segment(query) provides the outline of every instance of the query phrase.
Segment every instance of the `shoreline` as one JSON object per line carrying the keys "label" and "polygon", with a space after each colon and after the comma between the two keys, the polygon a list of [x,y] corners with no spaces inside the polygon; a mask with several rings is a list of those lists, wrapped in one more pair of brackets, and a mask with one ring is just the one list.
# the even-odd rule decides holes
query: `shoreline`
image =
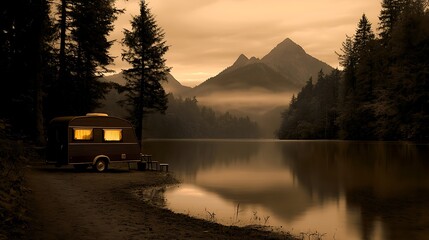
{"label": "shoreline", "polygon": [[[29,208],[31,215],[27,239],[55,239],[59,237],[64,240],[73,239],[178,239],[299,239],[287,233],[279,233],[260,228],[250,227],[224,226],[218,223],[196,218],[180,213],[176,213],[162,207],[164,199],[162,194],[167,186],[181,183],[174,177],[174,173],[130,170],[122,168],[114,168],[105,173],[96,173],[90,170],[78,171],[70,167],[56,168],[44,165],[30,163],[25,172],[26,182],[31,190]],[[57,228],[50,228],[53,224]]]}

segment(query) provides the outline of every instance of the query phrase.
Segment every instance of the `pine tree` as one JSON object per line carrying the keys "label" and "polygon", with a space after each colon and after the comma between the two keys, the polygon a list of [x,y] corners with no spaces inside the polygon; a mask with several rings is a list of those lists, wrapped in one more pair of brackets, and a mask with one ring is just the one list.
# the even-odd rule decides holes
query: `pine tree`
{"label": "pine tree", "polygon": [[165,60],[162,56],[169,50],[164,40],[164,32],[157,24],[146,3],[143,0],[140,4],[140,15],[133,18],[131,23],[132,25],[132,30],[125,30],[124,33],[123,45],[127,48],[122,54],[122,59],[131,64],[131,68],[123,71],[127,81],[125,86],[126,92],[126,97],[125,104],[129,106],[130,117],[136,128],[136,135],[140,141],[142,138],[143,120],[145,113],[158,112],[164,112],[167,108],[167,98],[164,90],[160,82],[166,80],[166,76],[170,69],[165,64]]}
{"label": "pine tree", "polygon": [[8,82],[1,88],[0,95],[1,112],[0,117],[9,119],[18,130],[17,132],[22,132],[35,138],[36,142],[43,143],[44,124],[43,117],[43,91],[44,81],[46,78],[45,73],[47,70],[50,35],[49,6],[48,2],[44,0],[21,0],[19,1],[7,1],[0,4],[1,17],[0,22],[0,71],[3,77],[1,78]]}
{"label": "pine tree", "polygon": [[372,138],[372,131],[366,128],[362,122],[374,121],[368,106],[372,99],[374,77],[372,76],[373,70],[373,65],[372,56],[374,51],[372,47],[375,37],[371,28],[371,24],[363,13],[358,25],[354,37],[347,37],[342,49],[343,53],[340,57],[340,62],[344,68],[344,76],[341,99],[340,112],[338,120],[341,131],[340,136],[347,139],[354,138],[364,139],[367,138]]}
{"label": "pine tree", "polygon": [[357,66],[356,67],[356,84],[355,88],[356,96],[361,104],[362,103],[371,100],[373,91],[374,79],[373,75],[375,70],[374,61],[374,46],[375,36],[371,28],[371,24],[366,17],[364,13],[359,22],[354,39],[354,46],[356,57]]}
{"label": "pine tree", "polygon": [[60,45],[59,53],[58,78],[51,89],[49,102],[51,103],[50,110],[53,115],[79,115],[90,111],[99,106],[99,100],[104,97],[106,90],[106,85],[98,81],[98,78],[109,70],[105,67],[113,62],[113,58],[109,55],[108,51],[114,42],[107,40],[107,37],[113,29],[113,23],[117,15],[121,11],[115,8],[114,4],[115,0],[96,0],[92,1],[80,0],[62,0],[62,4],[59,7],[61,17],[58,25],[60,33],[59,45]]}
{"label": "pine tree", "polygon": [[429,20],[429,13],[424,11],[424,5],[419,1],[411,1],[404,7],[404,11],[396,27],[392,32],[391,40],[389,44],[391,48],[390,56],[393,61],[390,67],[390,71],[394,73],[390,81],[391,90],[390,94],[394,108],[397,114],[390,120],[396,122],[396,137],[400,139],[417,140],[424,140],[429,138],[429,129],[426,124],[429,119],[429,104],[427,99],[429,99],[429,61],[428,57],[429,51],[428,47],[429,41],[429,28],[427,24]]}
{"label": "pine tree", "polygon": [[35,125],[35,139],[38,144],[45,144],[46,139],[45,134],[45,109],[44,98],[46,91],[46,86],[49,79],[53,78],[54,72],[52,66],[53,59],[52,57],[53,29],[52,22],[49,16],[50,14],[50,3],[46,0],[37,0],[32,2],[34,7],[35,15],[33,25],[34,23],[34,29],[33,33],[35,39],[33,48],[34,50],[33,58],[31,60],[34,64],[34,103]]}
{"label": "pine tree", "polygon": [[363,56],[367,56],[369,50],[368,46],[370,42],[375,40],[375,36],[373,32],[371,27],[371,23],[368,20],[365,14],[363,14],[358,24],[358,27],[354,36],[354,48],[357,55],[357,60],[355,61],[359,62]]}
{"label": "pine tree", "polygon": [[383,0],[382,3],[382,10],[381,10],[379,18],[380,22],[379,26],[380,34],[381,38],[385,40],[389,40],[391,36],[391,33],[393,29],[399,18],[402,11],[404,2],[406,0]]}
{"label": "pine tree", "polygon": [[344,83],[343,98],[346,95],[355,88],[355,81],[356,83],[355,76],[357,60],[357,57],[355,52],[356,48],[354,46],[354,38],[349,36],[346,36],[346,40],[342,43],[342,47],[341,49],[342,53],[337,53],[339,60],[340,65],[343,67],[344,75],[345,81],[344,79]]}

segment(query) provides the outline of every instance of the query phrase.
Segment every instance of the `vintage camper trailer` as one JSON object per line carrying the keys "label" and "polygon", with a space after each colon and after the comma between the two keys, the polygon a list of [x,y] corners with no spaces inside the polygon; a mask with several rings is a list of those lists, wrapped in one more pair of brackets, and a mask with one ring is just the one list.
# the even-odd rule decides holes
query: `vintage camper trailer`
{"label": "vintage camper trailer", "polygon": [[50,123],[48,130],[48,151],[47,162],[55,164],[58,166],[70,164],[77,168],[84,168],[91,166],[98,172],[106,171],[110,163],[120,163],[141,162],[141,156],[140,145],[136,138],[134,130],[130,122],[123,119],[102,114],[93,113],[85,116],[59,117],[53,119]]}

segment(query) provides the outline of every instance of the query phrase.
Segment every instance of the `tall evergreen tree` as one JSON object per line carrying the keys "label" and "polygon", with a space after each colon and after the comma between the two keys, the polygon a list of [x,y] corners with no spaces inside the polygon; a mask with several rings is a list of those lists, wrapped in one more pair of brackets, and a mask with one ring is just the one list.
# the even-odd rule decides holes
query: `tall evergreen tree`
{"label": "tall evergreen tree", "polygon": [[355,52],[357,55],[357,62],[358,62],[362,59],[360,58],[367,56],[369,52],[370,48],[368,48],[369,44],[373,41],[375,40],[375,36],[372,30],[371,24],[367,18],[365,14],[363,14],[358,24],[358,27],[355,34],[354,39],[354,44]]}
{"label": "tall evergreen tree", "polygon": [[15,127],[35,137],[38,142],[43,142],[43,100],[42,98],[46,67],[47,57],[49,50],[49,41],[50,32],[48,32],[50,23],[49,18],[49,5],[47,1],[43,0],[21,0],[19,1],[10,1],[0,4],[1,19],[0,24],[0,44],[1,48],[0,61],[0,70],[3,75],[3,79],[7,82],[0,92],[0,99],[2,112],[0,114],[2,117],[9,118]]}
{"label": "tall evergreen tree", "polygon": [[34,54],[31,60],[34,64],[34,106],[36,137],[36,142],[40,144],[45,144],[45,115],[44,98],[46,91],[47,82],[54,77],[53,58],[53,50],[52,46],[53,40],[53,35],[54,31],[50,17],[50,3],[46,0],[36,0],[32,2],[34,6],[35,16],[33,24],[34,24],[34,37],[35,39],[33,48],[34,50]]}
{"label": "tall evergreen tree", "polygon": [[380,21],[379,25],[380,35],[382,39],[387,40],[391,37],[391,33],[395,25],[399,18],[402,11],[404,0],[382,0],[382,4],[381,5],[382,9],[380,13],[379,19]]}
{"label": "tall evergreen tree", "polygon": [[[338,120],[341,129],[340,136],[347,139],[352,138],[366,138],[372,134],[370,129],[366,129],[364,122],[374,121],[369,106],[372,99],[374,77],[371,75],[373,64],[369,60],[373,54],[372,46],[375,36],[371,28],[371,24],[363,13],[358,25],[353,40],[348,36],[343,44],[343,55],[340,55],[340,63],[342,63],[345,72],[343,81],[340,112]],[[345,55],[349,62],[344,62]]]}
{"label": "tall evergreen tree", "polygon": [[397,113],[391,121],[397,123],[396,136],[401,139],[422,140],[429,138],[429,129],[426,124],[429,119],[429,81],[429,60],[427,56],[429,55],[429,28],[427,23],[429,20],[429,13],[424,11],[424,7],[420,1],[410,1],[405,7],[401,18],[396,27],[393,31],[390,45],[392,49],[390,53],[392,61],[390,71],[394,73],[390,81],[392,102]]}
{"label": "tall evergreen tree", "polygon": [[117,15],[121,11],[114,7],[114,0],[96,0],[92,1],[78,0],[62,0],[62,4],[59,6],[60,18],[58,25],[60,33],[59,45],[60,49],[59,54],[58,79],[53,85],[50,94],[51,111],[53,115],[74,115],[83,114],[90,111],[99,106],[99,100],[104,97],[106,86],[97,79],[104,73],[108,71],[106,66],[113,62],[113,58],[109,55],[108,51],[113,43],[106,38],[113,29],[113,23]]}
{"label": "tall evergreen tree", "polygon": [[158,112],[164,112],[167,108],[167,97],[163,88],[160,82],[166,80],[166,74],[171,70],[165,64],[164,54],[169,50],[164,40],[164,32],[157,24],[146,3],[142,0],[140,4],[140,14],[131,20],[132,30],[125,30],[124,33],[123,45],[127,48],[122,54],[122,58],[133,66],[129,69],[123,71],[127,81],[125,86],[126,96],[125,104],[129,107],[130,118],[135,126],[138,139],[142,139],[143,120],[145,113]]}
{"label": "tall evergreen tree", "polygon": [[345,81],[344,79],[344,86],[343,93],[342,97],[344,98],[351,91],[355,88],[356,81],[355,77],[356,77],[355,71],[356,73],[357,57],[355,52],[356,48],[354,46],[354,38],[349,36],[346,36],[346,40],[342,43],[342,47],[341,49],[342,53],[337,53],[339,60],[340,65],[343,67]]}
{"label": "tall evergreen tree", "polygon": [[372,86],[372,77],[367,73],[372,72],[370,61],[373,57],[374,53],[374,47],[375,36],[373,32],[371,27],[371,23],[367,19],[365,14],[363,14],[357,26],[356,32],[354,36],[353,43],[353,50],[354,57],[356,64],[354,71],[355,77],[355,82],[353,90],[358,96],[356,97],[367,99],[372,91],[371,84]]}

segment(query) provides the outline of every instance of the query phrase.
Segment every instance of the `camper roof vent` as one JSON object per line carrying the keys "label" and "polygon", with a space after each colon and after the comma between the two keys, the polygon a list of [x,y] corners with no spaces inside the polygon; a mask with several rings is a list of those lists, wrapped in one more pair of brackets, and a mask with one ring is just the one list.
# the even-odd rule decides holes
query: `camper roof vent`
{"label": "camper roof vent", "polygon": [[87,113],[86,116],[108,116],[108,114],[104,113]]}

